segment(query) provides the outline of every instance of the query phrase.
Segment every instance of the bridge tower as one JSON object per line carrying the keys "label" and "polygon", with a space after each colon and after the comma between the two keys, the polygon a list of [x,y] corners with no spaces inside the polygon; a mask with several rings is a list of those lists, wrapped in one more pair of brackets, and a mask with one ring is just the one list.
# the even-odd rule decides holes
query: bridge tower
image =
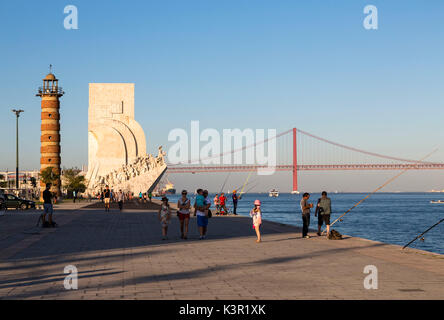
{"label": "bridge tower", "polygon": [[[53,174],[61,175],[60,137],[60,115],[59,111],[60,105],[59,98],[64,95],[62,88],[58,86],[58,79],[51,72],[51,65],[50,67],[50,72],[43,80],[43,86],[38,88],[37,96],[41,97],[41,157],[40,161],[41,167],[40,171],[41,171],[48,167],[52,167]],[[59,177],[53,184],[51,190],[59,196],[61,195],[61,182]],[[41,197],[45,188],[45,184],[41,181],[40,183]]]}
{"label": "bridge tower", "polygon": [[297,192],[298,190],[298,186],[297,167],[297,129],[295,128],[293,128],[293,171],[292,169],[293,177],[293,192]]}

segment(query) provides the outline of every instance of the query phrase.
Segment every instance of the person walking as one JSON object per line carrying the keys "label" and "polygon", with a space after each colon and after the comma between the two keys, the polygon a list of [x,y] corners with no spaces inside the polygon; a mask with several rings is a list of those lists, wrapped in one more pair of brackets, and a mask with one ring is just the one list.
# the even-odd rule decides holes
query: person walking
{"label": "person walking", "polygon": [[142,203],[142,199],[143,195],[142,192],[139,192],[139,203]]}
{"label": "person walking", "polygon": [[206,205],[206,200],[204,196],[204,192],[201,188],[197,190],[197,195],[195,201],[194,207],[195,211],[195,215],[197,216],[197,223],[199,231],[199,236],[200,234],[199,240],[202,240],[206,238],[206,234],[208,223],[208,213],[209,205]]}
{"label": "person walking", "polygon": [[[44,208],[44,212],[42,216],[42,227],[54,227],[56,226],[55,221],[54,223],[52,219],[53,211],[53,195],[50,191],[51,185],[51,183],[47,183],[46,186],[45,190],[43,192]],[[47,215],[48,217],[48,222],[46,219]]]}
{"label": "person walking", "polygon": [[208,219],[212,216],[211,213],[210,206],[211,208],[211,201],[209,198],[209,194],[208,190],[204,190],[203,192],[204,200],[204,211],[206,215],[207,223],[207,224],[203,229],[203,236],[205,240],[206,238],[208,227]]}
{"label": "person walking", "polygon": [[76,202],[77,194],[75,190],[73,192],[73,203],[75,203]]}
{"label": "person walking", "polygon": [[171,212],[170,207],[168,202],[168,198],[164,197],[160,200],[162,201],[161,207],[159,210],[158,214],[158,218],[161,224],[162,230],[162,240],[167,240],[168,225],[169,225],[171,217]]}
{"label": "person walking", "polygon": [[321,228],[324,222],[326,226],[327,235],[327,239],[330,233],[330,226],[331,204],[331,199],[327,197],[327,192],[323,191],[321,196],[318,200],[317,206],[315,212],[315,218],[318,214],[318,230],[317,235],[321,237]]}
{"label": "person walking", "polygon": [[148,192],[148,196],[150,204],[152,201],[152,192],[150,192],[152,191]]}
{"label": "person walking", "polygon": [[189,223],[191,202],[190,201],[187,197],[187,191],[183,189],[182,193],[182,197],[178,200],[177,206],[179,210],[178,211],[178,217],[180,221],[180,224],[181,238],[185,240],[187,239]]}
{"label": "person walking", "polygon": [[238,198],[239,199],[237,195],[236,190],[233,190],[232,198],[233,204],[233,214],[236,215],[237,215],[236,211],[238,202]]}
{"label": "person walking", "polygon": [[302,213],[303,228],[302,229],[302,237],[305,238],[310,238],[308,234],[308,230],[310,222],[310,211],[312,207],[313,209],[313,204],[308,203],[308,199],[310,198],[310,194],[308,193],[304,193],[302,198],[300,202],[300,205]]}
{"label": "person walking", "polygon": [[108,185],[106,185],[106,188],[104,192],[103,193],[105,209],[106,212],[109,212],[110,210],[110,206],[111,192]]}
{"label": "person walking", "polygon": [[260,200],[255,200],[254,203],[254,207],[250,212],[250,216],[252,217],[253,221],[253,228],[254,228],[256,232],[257,238],[256,242],[258,243],[262,241],[261,240],[260,227],[262,223],[262,219],[261,208],[260,209],[261,204]]}
{"label": "person walking", "polygon": [[117,195],[117,200],[120,212],[121,210],[122,212],[124,199],[124,195],[122,191],[123,190],[119,190],[118,194]]}

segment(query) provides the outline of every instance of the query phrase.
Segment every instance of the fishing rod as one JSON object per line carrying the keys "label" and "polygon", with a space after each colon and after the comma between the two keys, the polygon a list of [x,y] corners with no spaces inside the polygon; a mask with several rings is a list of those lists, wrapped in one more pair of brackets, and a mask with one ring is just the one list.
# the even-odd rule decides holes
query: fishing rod
{"label": "fishing rod", "polygon": [[248,182],[249,179],[253,171],[250,171],[249,175],[247,177],[247,179],[246,179],[240,192],[242,194],[245,187]]}
{"label": "fishing rod", "polygon": [[[244,186],[248,186],[255,182],[258,182],[256,181],[258,180],[254,179],[250,181]],[[238,190],[242,188],[242,185],[238,187],[233,190]]]}
{"label": "fishing rod", "polygon": [[225,180],[223,185],[222,186],[220,193],[222,193],[224,189],[229,177],[231,174],[231,172],[229,172]]}
{"label": "fishing rod", "polygon": [[247,193],[256,187],[261,183],[259,182],[257,183],[246,191],[245,193]]}
{"label": "fishing rod", "polygon": [[[343,217],[350,212],[360,204],[370,197],[372,195],[377,192],[383,188],[387,185],[395,180],[410,169],[411,168],[407,168],[402,171],[393,177],[388,180],[383,184],[370,193],[365,197],[349,209],[343,214],[331,223],[330,226],[331,227],[337,222],[342,220]],[[422,161],[430,156],[438,150],[439,149],[434,149],[434,150],[415,163],[413,164],[416,165],[422,162]],[[326,231],[324,229],[323,233]]]}
{"label": "fishing rod", "polygon": [[247,178],[244,183],[240,192],[239,199],[243,198],[242,197],[243,192],[244,194],[243,189],[244,191],[246,184],[247,186],[248,180],[249,180],[251,175],[254,172],[252,171],[251,170]]}
{"label": "fishing rod", "polygon": [[424,240],[423,235],[425,234],[438,225],[444,221],[444,218],[443,218],[432,226],[430,227],[425,231],[419,235],[411,241],[405,245],[402,249],[404,249],[414,242],[418,239],[421,238],[421,240]]}

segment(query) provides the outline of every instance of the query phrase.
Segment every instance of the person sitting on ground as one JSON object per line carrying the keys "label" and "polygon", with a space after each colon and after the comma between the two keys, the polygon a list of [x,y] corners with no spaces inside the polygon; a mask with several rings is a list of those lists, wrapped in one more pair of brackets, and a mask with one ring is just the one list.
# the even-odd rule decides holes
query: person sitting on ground
{"label": "person sitting on ground", "polygon": [[323,191],[321,196],[318,200],[317,206],[315,212],[315,218],[319,213],[318,220],[318,230],[317,235],[321,237],[321,228],[324,222],[326,226],[327,235],[326,236],[328,237],[330,233],[330,225],[331,203],[331,199],[327,197],[327,192]]}

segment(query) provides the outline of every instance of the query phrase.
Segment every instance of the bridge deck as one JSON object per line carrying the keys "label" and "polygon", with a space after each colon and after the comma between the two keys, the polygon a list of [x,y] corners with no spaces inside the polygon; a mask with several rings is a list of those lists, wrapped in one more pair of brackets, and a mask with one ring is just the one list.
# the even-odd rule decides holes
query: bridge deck
{"label": "bridge deck", "polygon": [[[297,171],[330,171],[334,170],[339,171],[358,170],[356,171],[369,170],[444,170],[444,164],[438,163],[405,164],[399,163],[401,164],[317,164],[297,165]],[[249,172],[260,169],[262,170],[279,171],[293,171],[293,165],[278,165],[269,167],[262,165],[182,165],[168,165],[168,173],[187,173],[210,172]]]}
{"label": "bridge deck", "polygon": [[[26,234],[22,232],[35,224],[38,213],[26,213],[12,212],[0,217],[0,297],[7,299],[239,299],[444,299],[444,256],[413,250],[401,251],[400,247],[356,238],[334,241],[314,236],[310,239],[302,239],[298,228],[265,221],[263,227],[263,243],[256,244],[250,219],[245,217],[215,217],[210,220],[208,240],[197,240],[196,220],[192,217],[190,225],[190,239],[186,241],[179,239],[178,220],[174,216],[169,232],[170,239],[164,242],[160,238],[160,227],[154,211],[132,209],[119,213],[115,208],[108,215],[98,208],[81,208],[77,205],[61,205],[56,213],[60,227],[56,229],[44,229],[38,234]],[[79,269],[79,290],[66,291],[63,285],[64,267],[68,265],[74,265]],[[379,290],[366,290],[363,285],[364,275],[363,270],[366,265],[375,265],[379,272]]]}

